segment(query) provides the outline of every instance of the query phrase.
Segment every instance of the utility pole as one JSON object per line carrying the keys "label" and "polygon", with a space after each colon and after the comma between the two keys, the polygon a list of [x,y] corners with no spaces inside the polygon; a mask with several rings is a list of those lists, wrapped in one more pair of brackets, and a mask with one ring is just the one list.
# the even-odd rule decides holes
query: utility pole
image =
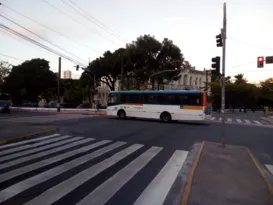
{"label": "utility pole", "polygon": [[208,70],[205,70],[206,80],[205,89],[207,92],[208,88]]}
{"label": "utility pole", "polygon": [[60,86],[61,72],[61,57],[59,57],[59,63],[58,78],[58,83],[57,98],[57,112],[60,112],[60,106],[61,108],[60,103]]}
{"label": "utility pole", "polygon": [[223,6],[223,28],[221,31],[223,43],[222,52],[222,77],[221,98],[222,119],[222,127],[223,125],[222,132],[222,146],[225,147],[225,132],[224,128],[225,120],[225,70],[226,52],[226,41],[227,27],[226,10],[226,3],[224,3]]}
{"label": "utility pole", "polygon": [[121,78],[120,87],[122,91],[123,89],[123,69],[124,71],[123,64],[123,54],[121,54]]}

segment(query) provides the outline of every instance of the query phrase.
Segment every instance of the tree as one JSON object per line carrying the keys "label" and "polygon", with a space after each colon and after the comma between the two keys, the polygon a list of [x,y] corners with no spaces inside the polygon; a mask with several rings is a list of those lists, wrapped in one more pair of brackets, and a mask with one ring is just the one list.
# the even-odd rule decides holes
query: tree
{"label": "tree", "polygon": [[4,87],[9,93],[11,93],[14,101],[27,100],[37,102],[39,96],[43,91],[47,89],[56,87],[57,81],[56,75],[49,69],[49,62],[43,59],[31,59],[33,60],[26,61],[21,64],[17,66],[13,66],[11,71],[5,82]]}
{"label": "tree", "polygon": [[10,72],[11,65],[8,62],[4,61],[0,61],[0,90],[1,92],[3,88],[2,88],[6,77],[7,77]]}
{"label": "tree", "polygon": [[108,51],[104,53],[103,57],[98,58],[93,61],[89,64],[88,68],[90,71],[90,75],[95,76],[95,78],[104,83],[108,85],[108,86],[111,90],[115,90],[115,84],[119,77],[121,72],[120,59],[121,51],[120,49],[116,51],[112,53],[113,52]]}
{"label": "tree", "polygon": [[248,81],[244,78],[244,74],[239,74],[234,76],[236,80],[235,79],[235,84],[238,84],[236,85],[241,84],[246,84],[247,82]]}
{"label": "tree", "polygon": [[[175,68],[180,68],[182,64],[184,59],[178,46],[174,45],[172,41],[166,38],[161,42],[157,40],[152,36],[148,35],[144,35],[137,38],[137,40],[132,42],[131,44],[127,44],[126,48],[130,56],[131,62],[129,68],[130,68],[129,72],[133,72],[133,75],[136,81],[136,87],[148,81],[150,76],[161,71],[168,70],[174,70],[174,72],[166,72],[161,74],[163,75],[158,75],[154,76],[152,80],[158,82],[158,84],[163,83],[164,79],[168,80],[172,79],[175,80],[179,79],[178,74],[179,76],[179,71],[175,72]],[[176,75],[178,77],[175,79]]]}

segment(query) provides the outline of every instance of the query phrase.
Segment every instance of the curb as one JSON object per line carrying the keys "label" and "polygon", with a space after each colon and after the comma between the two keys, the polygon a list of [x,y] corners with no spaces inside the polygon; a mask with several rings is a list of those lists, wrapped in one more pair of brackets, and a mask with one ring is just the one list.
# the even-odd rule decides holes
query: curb
{"label": "curb", "polygon": [[269,180],[266,176],[262,166],[255,158],[253,154],[250,150],[249,148],[246,148],[247,151],[254,164],[258,170],[261,176],[265,182],[268,188],[270,193],[273,195],[273,186]]}
{"label": "curb", "polygon": [[203,150],[204,144],[205,143],[204,140],[201,144],[195,159],[194,160],[193,164],[188,177],[187,183],[185,187],[181,203],[179,204],[184,205],[186,205],[190,195],[191,188],[193,181],[193,179],[195,172],[196,169],[200,160],[201,155]]}
{"label": "curb", "polygon": [[0,145],[8,144],[9,143],[21,141],[23,140],[32,138],[42,136],[48,134],[52,134],[59,131],[59,128],[52,128],[54,129],[50,129],[36,133],[30,134],[25,135],[9,139],[3,140],[0,141]]}

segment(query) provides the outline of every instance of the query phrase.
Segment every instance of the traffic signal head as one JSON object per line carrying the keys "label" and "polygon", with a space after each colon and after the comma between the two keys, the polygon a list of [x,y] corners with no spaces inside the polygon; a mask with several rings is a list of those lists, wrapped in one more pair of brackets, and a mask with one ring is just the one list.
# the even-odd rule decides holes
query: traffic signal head
{"label": "traffic signal head", "polygon": [[264,57],[258,57],[257,60],[257,67],[259,68],[263,68],[264,66]]}
{"label": "traffic signal head", "polygon": [[79,69],[79,65],[76,65],[76,71],[80,70]]}
{"label": "traffic signal head", "polygon": [[222,35],[220,34],[216,36],[216,41],[217,47],[222,47],[223,45],[222,39]]}
{"label": "traffic signal head", "polygon": [[214,68],[217,74],[220,74],[220,59],[222,59],[218,56],[214,58],[212,58],[212,63],[211,67]]}

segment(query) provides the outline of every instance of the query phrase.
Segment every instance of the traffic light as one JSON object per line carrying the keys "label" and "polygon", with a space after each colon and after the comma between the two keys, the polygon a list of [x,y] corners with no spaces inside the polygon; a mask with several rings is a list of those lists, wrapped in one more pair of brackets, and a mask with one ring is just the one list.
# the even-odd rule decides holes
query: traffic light
{"label": "traffic light", "polygon": [[223,46],[222,35],[220,34],[216,36],[216,41],[217,47],[222,47]]}
{"label": "traffic light", "polygon": [[259,68],[263,68],[264,66],[264,57],[258,57],[257,60],[257,67]]}
{"label": "traffic light", "polygon": [[79,69],[79,65],[74,66],[76,67],[76,71],[80,70]]}
{"label": "traffic light", "polygon": [[216,72],[219,76],[220,72],[220,59],[222,59],[218,56],[214,58],[212,58],[212,63],[211,67],[215,69]]}

